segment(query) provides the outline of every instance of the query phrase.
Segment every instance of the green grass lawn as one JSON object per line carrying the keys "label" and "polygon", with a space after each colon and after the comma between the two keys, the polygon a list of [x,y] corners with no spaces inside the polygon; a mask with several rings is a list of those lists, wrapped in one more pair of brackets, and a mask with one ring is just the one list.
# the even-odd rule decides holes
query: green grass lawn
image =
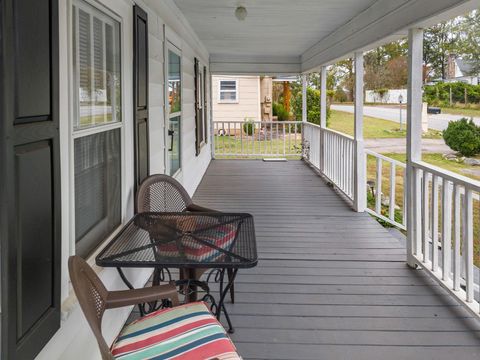
{"label": "green grass lawn", "polygon": [[[406,137],[406,130],[399,131],[399,124],[392,121],[379,119],[366,116],[364,118],[364,139],[385,138],[402,138]],[[329,120],[329,128],[343,133],[352,136],[354,135],[354,114],[341,111],[331,110],[331,117]],[[431,130],[426,135],[425,133],[424,138],[435,139],[442,139],[441,132],[435,130]]]}
{"label": "green grass lawn", "polygon": [[480,117],[480,107],[476,108],[471,108],[451,107],[442,107],[442,113],[449,114],[457,115],[461,115],[467,117]]}

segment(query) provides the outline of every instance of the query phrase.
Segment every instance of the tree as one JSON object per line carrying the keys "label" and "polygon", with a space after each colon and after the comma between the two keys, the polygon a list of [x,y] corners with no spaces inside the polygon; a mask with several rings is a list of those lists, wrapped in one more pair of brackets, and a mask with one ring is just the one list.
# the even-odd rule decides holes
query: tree
{"label": "tree", "polygon": [[364,80],[366,89],[374,90],[386,88],[393,88],[404,87],[406,83],[407,70],[406,57],[408,50],[408,45],[406,39],[400,39],[400,40],[389,43],[379,47],[366,53],[364,57],[365,71],[365,75]]}
{"label": "tree", "polygon": [[432,77],[446,79],[447,75],[447,61],[449,54],[454,53],[455,49],[455,45],[457,38],[457,20],[449,20],[430,27],[424,31],[424,63],[427,65],[430,72],[427,76]]}
{"label": "tree", "polygon": [[385,64],[387,77],[387,81],[385,83],[385,88],[395,89],[399,89],[407,87],[408,77],[408,69],[407,58],[404,56],[400,56],[395,58],[394,58],[389,61]]}
{"label": "tree", "polygon": [[470,75],[475,75],[480,73],[480,10],[476,10],[463,17],[458,25],[459,38],[457,43],[456,53],[461,56],[470,63],[471,67],[472,67]]}

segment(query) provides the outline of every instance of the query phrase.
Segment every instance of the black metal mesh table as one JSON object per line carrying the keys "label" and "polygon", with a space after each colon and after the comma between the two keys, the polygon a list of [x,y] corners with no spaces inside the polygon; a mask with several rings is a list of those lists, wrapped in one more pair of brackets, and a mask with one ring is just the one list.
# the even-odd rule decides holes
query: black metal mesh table
{"label": "black metal mesh table", "polygon": [[[258,262],[254,224],[252,215],[244,213],[223,213],[219,212],[203,213],[182,212],[178,213],[161,213],[149,212],[135,215],[125,226],[99,254],[96,258],[97,265],[104,267],[116,267],[125,282],[131,287],[120,268],[129,267],[176,268],[183,269],[202,268],[221,269],[220,278],[220,297],[217,308],[217,318],[223,308],[232,331],[231,324],[223,304],[226,293],[232,285],[238,269],[255,267]],[[223,277],[225,269],[231,269],[233,275],[226,286],[223,286]]]}

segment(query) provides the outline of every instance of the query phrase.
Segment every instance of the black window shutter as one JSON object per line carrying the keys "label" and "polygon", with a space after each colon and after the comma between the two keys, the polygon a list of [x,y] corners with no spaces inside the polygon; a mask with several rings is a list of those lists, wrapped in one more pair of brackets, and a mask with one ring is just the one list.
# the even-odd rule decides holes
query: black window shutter
{"label": "black window shutter", "polygon": [[201,134],[202,110],[200,107],[200,87],[201,85],[199,79],[199,62],[196,57],[194,60],[194,71],[195,93],[195,118],[196,132],[195,130],[196,138],[195,146],[196,150],[196,156],[200,155],[200,148],[202,139],[201,138]]}
{"label": "black window shutter", "polygon": [[204,77],[203,75],[204,84],[203,82],[204,88],[203,87],[204,95],[204,103],[203,110],[204,110],[203,117],[203,138],[206,144],[207,143],[208,143],[208,114],[208,106],[207,93],[208,95],[207,88],[207,68],[208,67],[204,66],[203,71]]}
{"label": "black window shutter", "polygon": [[149,85],[148,68],[148,24],[147,13],[135,4],[134,9],[134,133],[135,155],[135,190],[139,185],[149,174],[149,125],[148,102],[148,89]]}
{"label": "black window shutter", "polygon": [[61,269],[60,186],[58,91],[58,0],[5,0],[0,2],[0,70],[0,93],[1,97],[0,150],[2,157],[0,161],[0,230],[2,274],[1,359],[33,359],[60,327],[60,273]]}

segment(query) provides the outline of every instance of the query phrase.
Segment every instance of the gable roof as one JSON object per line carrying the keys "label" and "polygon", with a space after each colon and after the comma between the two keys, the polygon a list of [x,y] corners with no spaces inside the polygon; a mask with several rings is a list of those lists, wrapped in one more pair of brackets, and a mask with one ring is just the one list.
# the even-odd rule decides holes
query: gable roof
{"label": "gable roof", "polygon": [[466,60],[459,58],[457,58],[456,61],[457,65],[464,76],[475,75],[473,74],[474,70],[474,67],[472,63]]}

